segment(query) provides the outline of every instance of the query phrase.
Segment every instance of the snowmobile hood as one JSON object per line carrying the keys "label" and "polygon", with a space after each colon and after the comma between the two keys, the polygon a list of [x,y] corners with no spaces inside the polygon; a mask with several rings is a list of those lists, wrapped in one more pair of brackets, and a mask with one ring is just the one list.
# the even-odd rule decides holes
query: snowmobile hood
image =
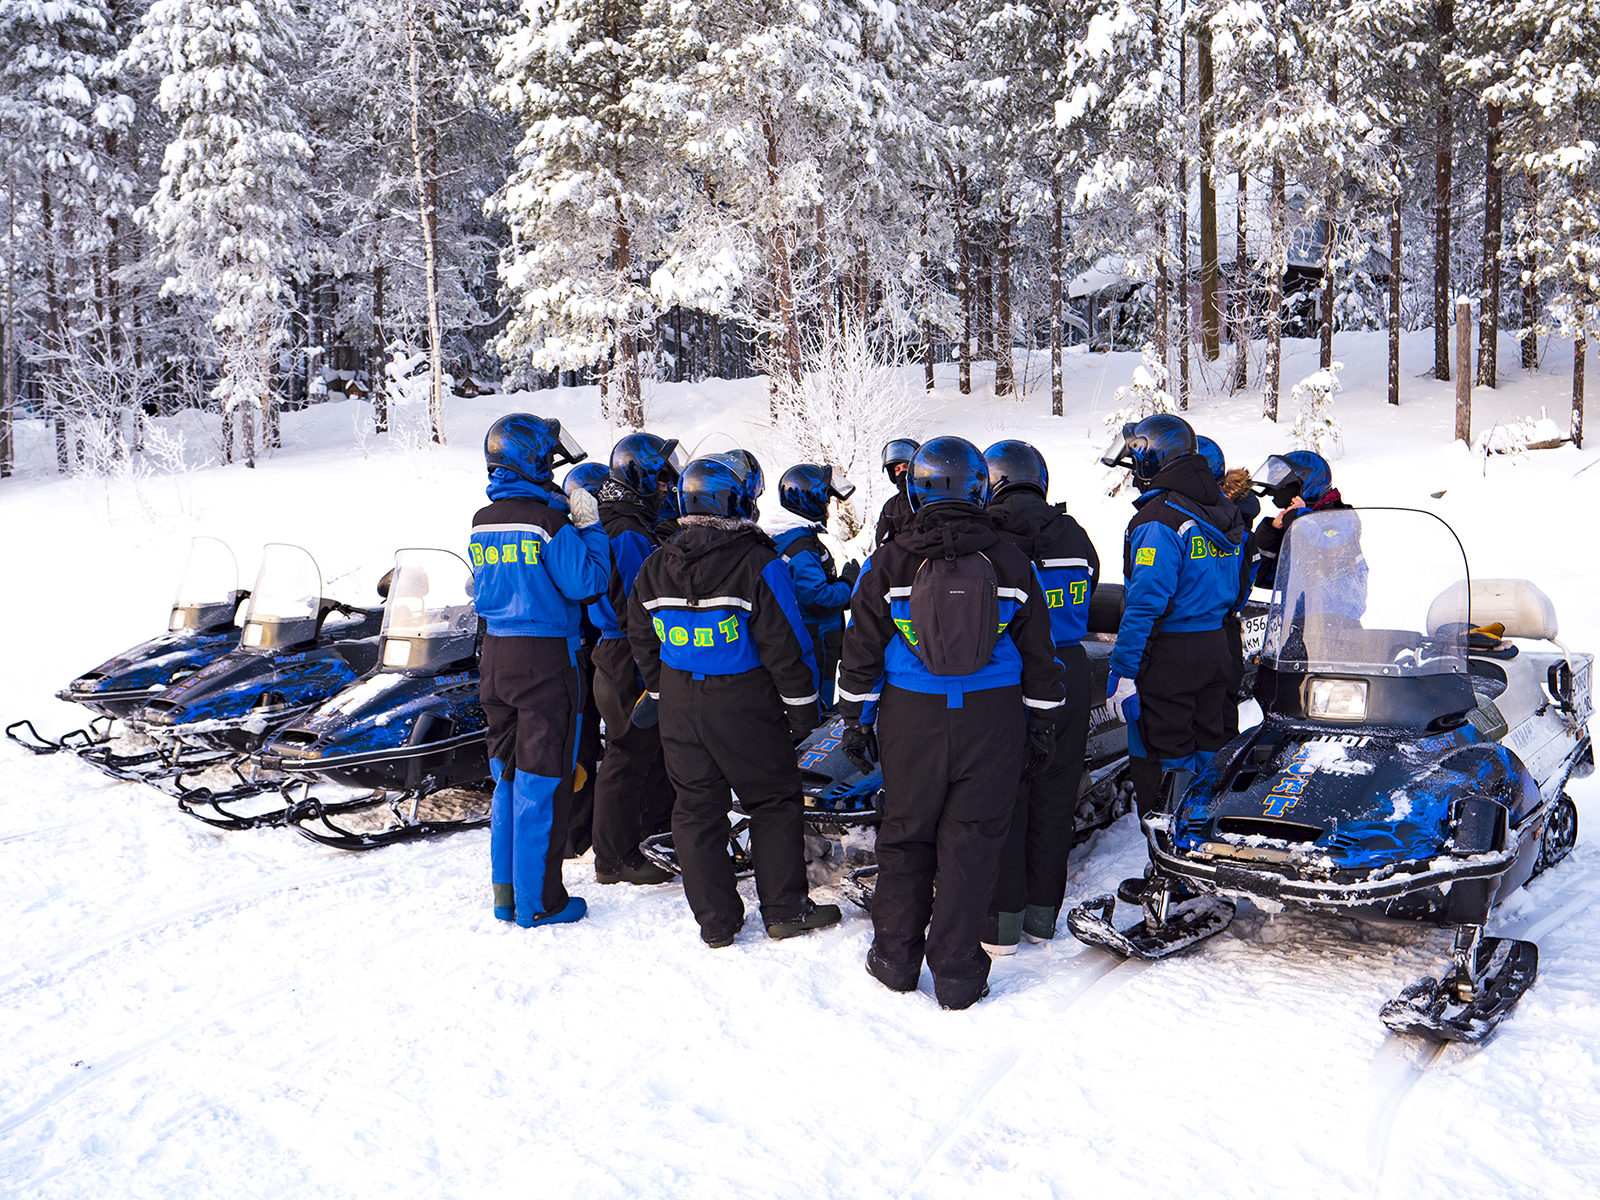
{"label": "snowmobile hood", "polygon": [[1472,726],[1428,737],[1382,730],[1336,733],[1270,722],[1223,753],[1190,787],[1173,818],[1175,848],[1229,859],[1294,864],[1305,877],[1337,877],[1337,873],[1392,868],[1458,852],[1452,842],[1454,805],[1465,799],[1490,799],[1506,808],[1508,827],[1514,828],[1541,803],[1538,786],[1518,759],[1498,745],[1481,742]]}
{"label": "snowmobile hood", "polygon": [[776,554],[776,549],[770,537],[753,524],[741,521],[731,528],[702,524],[697,521],[683,527],[656,552],[666,557],[674,581],[687,587],[691,596],[716,596],[726,590],[725,585],[739,565],[751,552],[763,547]]}
{"label": "snowmobile hood", "polygon": [[162,635],[135,646],[76,678],[57,695],[64,700],[84,704],[92,709],[120,715],[146,702],[163,689],[187,678],[237,647],[240,629],[233,627],[222,633],[209,635],[190,632]]}
{"label": "snowmobile hood", "polygon": [[215,661],[146,705],[137,718],[142,725],[157,731],[206,733],[222,727],[218,723],[241,723],[254,734],[334,694],[376,664],[378,651],[376,638],[277,653],[238,649]]}
{"label": "snowmobile hood", "polygon": [[1237,506],[1223,495],[1203,456],[1193,454],[1179,459],[1158,473],[1151,482],[1151,487],[1134,500],[1135,506],[1141,508],[1161,497],[1208,527],[1218,540],[1225,539],[1235,545],[1242,545],[1247,530],[1244,519]]}
{"label": "snowmobile hood", "polygon": [[981,552],[990,549],[1001,540],[994,528],[994,521],[986,510],[962,501],[947,501],[925,506],[911,517],[893,539],[900,547],[919,557],[952,556]]}
{"label": "snowmobile hood", "polygon": [[1017,489],[1000,500],[992,502],[986,509],[997,529],[1018,538],[1020,546],[1030,558],[1039,559],[1045,550],[1056,543],[1065,535],[1063,527],[1067,519],[1065,504],[1051,504],[1044,498],[1027,489]]}

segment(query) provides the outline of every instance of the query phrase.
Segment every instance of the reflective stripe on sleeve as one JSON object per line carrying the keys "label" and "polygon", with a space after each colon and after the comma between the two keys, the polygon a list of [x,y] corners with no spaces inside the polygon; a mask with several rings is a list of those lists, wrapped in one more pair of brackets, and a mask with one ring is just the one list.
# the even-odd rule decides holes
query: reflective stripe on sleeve
{"label": "reflective stripe on sleeve", "polygon": [[1037,700],[1024,696],[1024,702],[1027,707],[1038,709],[1051,709],[1061,707],[1065,701],[1049,701]]}
{"label": "reflective stripe on sleeve", "polygon": [[1040,560],[1040,566],[1045,569],[1060,568],[1081,568],[1093,571],[1087,559],[1081,558],[1056,558]]}
{"label": "reflective stripe on sleeve", "polygon": [[836,692],[838,698],[846,701],[863,703],[880,699],[880,693],[856,694],[839,687]]}
{"label": "reflective stripe on sleeve", "polygon": [[1002,598],[1010,598],[1015,600],[1020,604],[1025,604],[1028,598],[1028,592],[1018,588],[999,587],[997,590],[997,597]]}
{"label": "reflective stripe on sleeve", "polygon": [[813,703],[817,701],[819,697],[819,693],[814,693],[809,696],[800,698],[795,698],[780,696],[781,702],[788,706],[798,706]]}

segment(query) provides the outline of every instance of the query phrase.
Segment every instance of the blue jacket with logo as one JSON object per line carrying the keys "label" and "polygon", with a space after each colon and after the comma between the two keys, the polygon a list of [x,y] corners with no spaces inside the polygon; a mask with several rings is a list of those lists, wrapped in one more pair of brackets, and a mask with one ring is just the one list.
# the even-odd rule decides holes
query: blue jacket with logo
{"label": "blue jacket with logo", "polygon": [[599,523],[579,531],[567,518],[568,503],[559,490],[539,486],[498,469],[492,473],[488,493],[492,502],[474,515],[468,550],[474,576],[474,604],[492,636],[560,637],[576,645],[584,603],[605,591],[611,570],[610,547],[603,528]]}
{"label": "blue jacket with logo", "polygon": [[1127,528],[1124,551],[1125,607],[1109,666],[1113,672],[1125,678],[1136,678],[1143,665],[1150,639],[1158,632],[1195,632],[1221,629],[1225,616],[1239,606],[1247,594],[1241,560],[1246,527],[1237,507],[1222,494],[1203,457],[1195,454],[1177,460],[1154,478],[1151,488],[1135,500],[1138,511]]}
{"label": "blue jacket with logo", "polygon": [[843,611],[849,607],[852,589],[849,583],[837,578],[832,557],[817,537],[822,525],[808,525],[782,531],[773,537],[774,545],[787,564],[795,590],[804,623],[813,630],[843,628]]}
{"label": "blue jacket with logo", "polygon": [[705,524],[686,517],[679,531],[646,559],[637,574],[629,601],[628,636],[647,691],[658,697],[669,670],[695,679],[763,672],[752,686],[752,703],[776,689],[776,699],[792,709],[815,704],[818,698],[817,666],[788,570],[769,537],[748,521]]}
{"label": "blue jacket with logo", "polygon": [[[1031,709],[1058,709],[1065,695],[1061,664],[1055,659],[1048,612],[1036,576],[1025,554],[995,533],[991,516],[968,503],[944,502],[923,508],[864,563],[851,603],[851,622],[845,633],[838,690],[839,710],[845,717],[872,723],[884,683],[912,691],[946,695],[949,708],[962,708],[964,693],[1020,685],[1024,704]],[[910,621],[910,598],[918,570],[928,559],[948,552],[957,555],[980,553],[988,556],[996,574],[1001,632],[987,665],[966,676],[934,675],[912,647],[915,632]]]}

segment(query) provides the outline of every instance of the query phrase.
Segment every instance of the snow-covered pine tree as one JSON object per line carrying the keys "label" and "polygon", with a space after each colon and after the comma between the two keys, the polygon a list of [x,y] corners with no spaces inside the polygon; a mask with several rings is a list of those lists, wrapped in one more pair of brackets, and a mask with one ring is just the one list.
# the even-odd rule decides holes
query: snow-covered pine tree
{"label": "snow-covered pine tree", "polygon": [[155,0],[129,53],[142,69],[162,76],[159,106],[177,128],[163,158],[162,176],[148,213],[169,265],[166,294],[192,297],[208,305],[222,373],[213,393],[224,411],[224,458],[232,460],[231,415],[240,414],[244,462],[253,467],[256,453],[252,414],[268,419],[275,355],[284,335],[286,284],[309,205],[303,163],[310,153],[294,112],[282,96],[280,61],[298,53],[293,10],[284,0],[238,0],[218,5],[199,0]]}
{"label": "snow-covered pine tree", "polygon": [[1292,388],[1291,399],[1300,402],[1290,440],[1295,449],[1314,451],[1326,457],[1333,457],[1335,449],[1342,449],[1342,426],[1333,411],[1333,395],[1342,388],[1338,375],[1345,364],[1334,362],[1304,379]]}
{"label": "snow-covered pine tree", "polygon": [[631,0],[527,0],[517,28],[500,42],[498,101],[523,130],[514,169],[492,203],[511,229],[511,244],[501,257],[500,274],[514,314],[497,347],[502,360],[547,369],[610,367],[619,395],[618,420],[629,429],[643,427],[638,345],[640,332],[655,315],[648,286],[648,263],[660,258],[656,218],[658,202],[670,181],[659,179],[662,163],[651,122],[640,115],[630,88],[642,75],[640,4]]}

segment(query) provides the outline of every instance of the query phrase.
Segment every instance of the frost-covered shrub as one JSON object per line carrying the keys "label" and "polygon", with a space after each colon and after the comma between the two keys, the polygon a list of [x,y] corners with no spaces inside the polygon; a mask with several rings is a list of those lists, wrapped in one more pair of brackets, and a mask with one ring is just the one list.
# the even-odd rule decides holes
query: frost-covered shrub
{"label": "frost-covered shrub", "polygon": [[1176,400],[1166,389],[1170,374],[1152,344],[1147,343],[1143,348],[1141,365],[1135,369],[1130,383],[1117,389],[1113,397],[1118,407],[1106,416],[1105,423],[1114,435],[1126,424],[1135,423],[1153,414],[1177,412]]}
{"label": "frost-covered shrub", "polygon": [[1300,404],[1291,435],[1294,449],[1313,451],[1327,457],[1335,457],[1335,450],[1342,452],[1342,427],[1333,413],[1333,395],[1342,388],[1337,373],[1343,369],[1343,363],[1333,362],[1329,368],[1317,371],[1303,380],[1292,389],[1291,398]]}
{"label": "frost-covered shrub", "polygon": [[1478,454],[1516,454],[1532,449],[1553,448],[1562,444],[1566,439],[1560,428],[1547,415],[1543,408],[1538,419],[1526,416],[1507,422],[1498,422],[1475,439],[1474,448]]}

